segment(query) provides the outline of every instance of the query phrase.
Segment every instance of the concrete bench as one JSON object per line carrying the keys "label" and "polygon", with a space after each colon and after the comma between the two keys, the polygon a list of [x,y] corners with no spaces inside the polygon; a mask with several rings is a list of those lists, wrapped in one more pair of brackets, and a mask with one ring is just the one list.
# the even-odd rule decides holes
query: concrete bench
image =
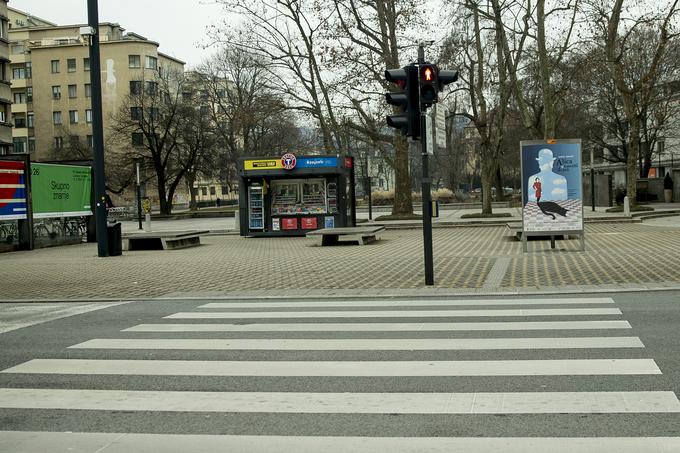
{"label": "concrete bench", "polygon": [[[365,245],[378,240],[377,234],[385,229],[384,225],[374,227],[354,227],[328,228],[317,230],[306,233],[306,236],[314,239],[317,244],[322,246],[333,245],[337,245],[341,243],[352,242],[358,242],[359,245]],[[342,237],[343,241],[339,241]]]}
{"label": "concrete bench", "polygon": [[174,231],[152,232],[130,233],[123,235],[123,250],[129,251],[140,250],[168,250],[186,248],[200,245],[200,235],[209,233],[209,230],[193,230],[189,231]]}

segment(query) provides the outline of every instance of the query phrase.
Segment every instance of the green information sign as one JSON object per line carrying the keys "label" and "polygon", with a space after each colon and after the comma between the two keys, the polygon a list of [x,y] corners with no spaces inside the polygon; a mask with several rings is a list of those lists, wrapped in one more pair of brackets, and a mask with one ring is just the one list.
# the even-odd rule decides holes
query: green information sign
{"label": "green information sign", "polygon": [[33,212],[34,218],[61,217],[68,217],[92,215],[91,206],[91,167],[51,164],[31,163],[31,179]]}

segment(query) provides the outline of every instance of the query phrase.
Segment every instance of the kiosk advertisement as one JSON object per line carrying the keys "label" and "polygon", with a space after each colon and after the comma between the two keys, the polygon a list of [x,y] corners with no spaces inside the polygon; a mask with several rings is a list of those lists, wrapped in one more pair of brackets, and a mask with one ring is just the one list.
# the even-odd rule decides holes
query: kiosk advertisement
{"label": "kiosk advertisement", "polygon": [[25,163],[17,161],[0,161],[0,220],[15,220],[27,218],[27,207],[25,179]]}
{"label": "kiosk advertisement", "polygon": [[31,180],[34,218],[61,217],[87,216],[92,215],[91,206],[91,167],[36,163],[31,165]]}
{"label": "kiosk advertisement", "polygon": [[521,153],[523,211],[523,229],[524,233],[540,232],[557,233],[583,232],[583,216],[581,166],[581,140],[557,140],[548,142],[542,141],[524,141],[520,143]]}

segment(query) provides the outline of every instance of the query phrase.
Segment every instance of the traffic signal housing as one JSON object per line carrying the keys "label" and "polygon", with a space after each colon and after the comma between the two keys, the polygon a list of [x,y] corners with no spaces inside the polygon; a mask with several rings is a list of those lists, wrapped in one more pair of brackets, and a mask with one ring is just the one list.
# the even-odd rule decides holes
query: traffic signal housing
{"label": "traffic signal housing", "polygon": [[438,91],[439,86],[438,81],[438,69],[436,65],[427,63],[419,65],[420,75],[419,80],[420,98],[421,108],[427,108],[437,102],[438,98]]}
{"label": "traffic signal housing", "polygon": [[391,105],[397,107],[395,114],[387,116],[387,124],[391,127],[399,129],[402,134],[417,140],[420,136],[420,107],[418,83],[418,67],[414,65],[409,65],[399,69],[387,69],[385,72],[385,77],[387,81],[395,84],[402,90],[386,93],[386,101]]}

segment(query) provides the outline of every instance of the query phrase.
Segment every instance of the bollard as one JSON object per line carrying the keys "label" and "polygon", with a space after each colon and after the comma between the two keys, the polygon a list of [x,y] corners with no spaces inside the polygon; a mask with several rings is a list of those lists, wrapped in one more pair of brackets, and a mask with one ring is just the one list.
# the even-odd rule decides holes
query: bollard
{"label": "bollard", "polygon": [[151,232],[151,217],[150,213],[146,213],[145,216],[145,225],[144,230],[147,232]]}
{"label": "bollard", "polygon": [[624,215],[628,217],[632,216],[631,215],[630,208],[630,204],[628,196],[627,196],[625,197],[624,198]]}

